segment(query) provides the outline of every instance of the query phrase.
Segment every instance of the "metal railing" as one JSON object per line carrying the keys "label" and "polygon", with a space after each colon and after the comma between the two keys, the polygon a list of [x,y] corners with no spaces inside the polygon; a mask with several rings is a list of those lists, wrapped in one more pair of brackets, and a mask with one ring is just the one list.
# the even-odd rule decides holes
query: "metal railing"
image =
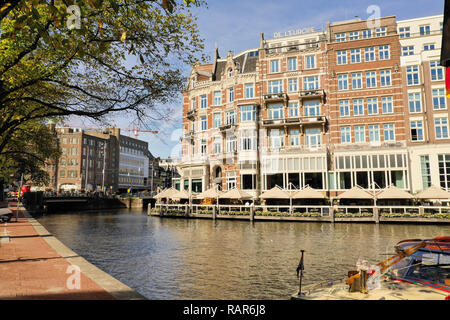
{"label": "metal railing", "polygon": [[387,218],[431,218],[450,219],[450,207],[412,206],[323,206],[294,205],[292,206],[286,205],[218,205],[184,204],[156,204],[156,210],[161,210],[165,213],[184,213],[188,210],[191,214],[200,215],[212,215],[215,211],[217,216],[250,216],[253,209],[255,216],[280,217],[299,217],[322,218],[339,218],[343,219],[348,218],[372,218],[375,220],[376,216]]}

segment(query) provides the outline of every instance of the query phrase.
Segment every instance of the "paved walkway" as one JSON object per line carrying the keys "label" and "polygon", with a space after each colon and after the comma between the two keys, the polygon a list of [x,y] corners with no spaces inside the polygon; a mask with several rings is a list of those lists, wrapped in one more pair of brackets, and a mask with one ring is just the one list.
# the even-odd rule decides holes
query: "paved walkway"
{"label": "paved walkway", "polygon": [[[129,299],[138,299],[143,298],[129,288],[91,264],[66,247],[54,237],[25,211],[17,208],[15,204],[10,203],[10,209],[18,211],[18,223],[13,216],[9,223],[0,224],[0,299],[39,299],[62,300],[71,299],[94,300]],[[73,269],[73,265],[78,266],[80,276],[76,279],[76,273]]]}

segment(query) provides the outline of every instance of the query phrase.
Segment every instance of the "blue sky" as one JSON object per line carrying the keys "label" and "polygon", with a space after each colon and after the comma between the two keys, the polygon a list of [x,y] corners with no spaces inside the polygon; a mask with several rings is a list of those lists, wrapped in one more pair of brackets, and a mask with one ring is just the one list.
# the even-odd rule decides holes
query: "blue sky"
{"label": "blue sky", "polygon": [[[266,39],[273,38],[274,32],[278,32],[314,26],[319,27],[329,22],[351,19],[357,16],[363,19],[369,18],[372,13],[367,13],[367,8],[372,5],[380,6],[382,16],[389,16],[394,15],[400,20],[431,15],[442,14],[445,0],[377,0],[315,0],[311,1],[285,0],[272,1],[266,0],[209,0],[207,8],[197,8],[193,11],[198,18],[198,24],[202,37],[205,41],[205,53],[212,57],[215,46],[219,47],[220,56],[224,57],[230,49],[235,53],[259,46],[260,33],[264,32]],[[177,155],[179,151],[179,138],[181,134],[181,114],[182,104],[180,95],[179,99],[168,107],[177,110],[173,115],[175,120],[170,123],[161,124],[159,128],[162,132],[158,135],[146,134],[140,134],[138,138],[149,142],[149,150],[156,156],[164,158]],[[186,65],[186,77],[191,69]],[[123,121],[117,119],[117,123],[124,123]],[[126,128],[127,124],[118,126]]]}

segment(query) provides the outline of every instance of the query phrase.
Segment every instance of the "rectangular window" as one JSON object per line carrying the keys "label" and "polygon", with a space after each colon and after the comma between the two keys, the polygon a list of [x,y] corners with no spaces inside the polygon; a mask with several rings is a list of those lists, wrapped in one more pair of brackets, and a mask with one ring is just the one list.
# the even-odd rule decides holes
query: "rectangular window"
{"label": "rectangular window", "polygon": [[366,72],[366,87],[369,88],[373,88],[377,87],[377,76],[375,71],[370,71],[372,72]]}
{"label": "rectangular window", "polygon": [[296,71],[297,69],[297,58],[291,57],[289,58],[288,59],[288,71]]}
{"label": "rectangular window", "polygon": [[255,121],[256,119],[256,107],[252,105],[248,105],[246,106],[241,106],[240,108],[241,112],[241,116],[240,121],[243,122]]}
{"label": "rectangular window", "polygon": [[202,95],[200,98],[201,104],[201,109],[206,109],[207,107],[207,97],[206,95]]}
{"label": "rectangular window", "polygon": [[372,30],[368,29],[369,30],[363,30],[362,33],[362,38],[365,39],[372,38]]}
{"label": "rectangular window", "polygon": [[214,94],[214,105],[217,106],[222,104],[221,99],[222,101],[222,95],[220,91],[215,91]]}
{"label": "rectangular window", "polygon": [[353,115],[356,116],[363,116],[364,114],[364,100],[362,99],[354,99],[353,102]]}
{"label": "rectangular window", "polygon": [[206,155],[207,153],[207,144],[206,140],[202,140],[201,145],[201,153],[202,155]]}
{"label": "rectangular window", "polygon": [[346,117],[350,116],[350,113],[349,100],[341,100],[339,101],[340,109],[340,117]]}
{"label": "rectangular window", "polygon": [[402,56],[405,56],[414,55],[414,46],[412,45],[408,46],[406,46],[402,47]]}
{"label": "rectangular window", "polygon": [[279,60],[274,60],[270,61],[270,67],[271,65],[270,72],[272,73],[276,73],[280,72],[280,65]]}
{"label": "rectangular window", "polygon": [[289,117],[299,117],[299,107],[298,103],[289,103]]}
{"label": "rectangular window", "polygon": [[226,113],[226,124],[229,125],[234,125],[236,122],[236,115],[235,111],[231,111]]}
{"label": "rectangular window", "polygon": [[389,70],[383,70],[381,71],[380,72],[380,85],[383,86],[391,86],[391,71]]}
{"label": "rectangular window", "polygon": [[229,102],[233,102],[234,100],[234,88],[230,88],[228,91],[229,95],[229,99],[228,100]]}
{"label": "rectangular window", "polygon": [[254,98],[254,84],[245,84],[245,96],[247,99],[252,98]]}
{"label": "rectangular window", "polygon": [[351,49],[350,52],[351,63],[353,64],[356,63],[360,63],[361,61],[361,49]]}
{"label": "rectangular window", "polygon": [[283,147],[284,145],[284,131],[282,130],[277,129],[273,129],[271,130],[270,131],[269,137],[270,147],[272,148],[276,148]]}
{"label": "rectangular window", "polygon": [[435,50],[435,45],[434,43],[430,43],[428,44],[424,44],[424,51],[428,51]]}
{"label": "rectangular window", "polygon": [[393,124],[384,124],[383,128],[384,134],[384,141],[395,141],[395,125]]}
{"label": "rectangular window", "polygon": [[420,156],[421,170],[422,180],[423,186],[423,190],[425,190],[431,187],[431,173],[429,156],[427,155],[423,155],[425,156]]}
{"label": "rectangular window", "polygon": [[354,130],[355,143],[364,143],[366,142],[365,133],[365,127],[363,126],[356,126],[355,125]]}
{"label": "rectangular window", "polygon": [[234,135],[230,135],[226,137],[226,152],[229,153],[236,152],[237,150],[236,136]]}
{"label": "rectangular window", "polygon": [[430,62],[431,80],[434,81],[443,81],[444,79],[444,68],[440,66],[440,61],[432,61]]}
{"label": "rectangular window", "polygon": [[341,136],[341,143],[351,143],[351,127],[342,127],[340,128]]}
{"label": "rectangular window", "polygon": [[304,103],[304,114],[306,117],[310,117],[319,116],[320,114],[320,105],[319,101],[310,101]]}
{"label": "rectangular window", "polygon": [[320,129],[306,129],[305,131],[306,143],[307,147],[312,148],[313,148],[317,147],[321,145],[321,134],[322,134]]}
{"label": "rectangular window", "polygon": [[273,81],[269,81],[268,84],[269,94],[283,93],[283,81],[281,80],[275,80]]}
{"label": "rectangular window", "polygon": [[443,89],[434,89],[432,90],[433,102],[433,109],[436,110],[444,110],[447,108],[446,105],[446,100],[445,89],[441,88]]}
{"label": "rectangular window", "polygon": [[379,142],[380,140],[380,130],[379,125],[369,125],[369,141],[372,142]]}
{"label": "rectangular window", "polygon": [[347,51],[337,51],[337,63],[338,65],[342,65],[347,64]]}
{"label": "rectangular window", "polygon": [[206,131],[207,129],[207,117],[201,117],[201,129],[202,131]]}
{"label": "rectangular window", "polygon": [[298,79],[294,78],[296,79],[289,79],[288,82],[288,91],[291,92],[297,92],[298,90]]}
{"label": "rectangular window", "polygon": [[344,33],[339,33],[341,34],[336,34],[336,42],[345,42],[346,40],[346,34]]}
{"label": "rectangular window", "polygon": [[414,85],[418,85],[419,83],[419,75],[418,66],[409,66],[406,68],[407,82],[408,86]]}
{"label": "rectangular window", "polygon": [[240,132],[241,140],[241,150],[243,151],[247,151],[256,150],[257,148],[257,144],[256,131],[252,130],[244,130]]}
{"label": "rectangular window", "polygon": [[379,46],[379,59],[382,60],[389,60],[390,58],[390,46],[388,45],[382,45],[384,46]]}
{"label": "rectangular window", "polygon": [[269,108],[269,119],[283,119],[284,117],[284,106],[282,105],[270,105]]}
{"label": "rectangular window", "polygon": [[304,90],[315,90],[319,89],[319,77],[317,76],[312,76],[308,77],[305,77],[303,78]]}
{"label": "rectangular window", "polygon": [[196,97],[193,97],[192,100],[192,110],[195,110],[196,108]]}
{"label": "rectangular window", "polygon": [[411,121],[410,123],[411,137],[411,141],[424,141],[424,132],[423,121]]}
{"label": "rectangular window", "polygon": [[444,155],[438,155],[439,168],[440,178],[440,186],[444,189],[448,191],[450,188],[450,155],[446,154]]}
{"label": "rectangular window", "polygon": [[316,68],[315,60],[315,56],[313,55],[309,56],[306,56],[305,58],[306,62],[305,65],[306,69],[312,69]]}
{"label": "rectangular window", "polygon": [[353,31],[355,32],[350,32],[349,35],[349,41],[358,40],[359,38],[359,32],[357,31]]}
{"label": "rectangular window", "polygon": [[421,103],[421,95],[418,91],[417,93],[409,93],[408,96],[409,107],[410,113],[418,113],[422,112]]}
{"label": "rectangular window", "polygon": [[368,47],[364,49],[365,58],[365,62],[371,62],[376,60],[375,55],[375,47]]}
{"label": "rectangular window", "polygon": [[445,117],[434,118],[435,126],[436,139],[448,139],[448,119],[449,118]]}
{"label": "rectangular window", "polygon": [[299,129],[292,129],[289,131],[290,141],[290,146],[299,146]]}
{"label": "rectangular window", "polygon": [[222,117],[221,113],[214,113],[214,128],[217,128],[221,126],[222,124]]}
{"label": "rectangular window", "polygon": [[361,89],[362,87],[362,73],[356,73],[352,74],[352,89]]}
{"label": "rectangular window", "polygon": [[393,113],[393,98],[391,97],[382,97],[382,110],[383,114],[389,113]]}
{"label": "rectangular window", "polygon": [[420,26],[419,31],[420,29],[420,35],[422,36],[426,35],[430,35],[430,25],[422,25],[424,26]]}
{"label": "rectangular window", "polygon": [[403,27],[399,28],[400,39],[401,38],[409,38],[410,36],[410,27]]}
{"label": "rectangular window", "polygon": [[214,153],[215,154],[221,154],[222,152],[222,138],[220,137],[216,137],[215,136],[213,145]]}
{"label": "rectangular window", "polygon": [[386,28],[387,27],[383,27],[381,28],[377,28],[375,32],[376,36],[378,37],[385,36],[387,35]]}
{"label": "rectangular window", "polygon": [[231,190],[236,188],[237,182],[236,176],[235,172],[227,172],[226,175],[226,180],[227,190]]}
{"label": "rectangular window", "polygon": [[338,75],[338,90],[347,90],[348,88],[348,75],[344,74],[340,74],[342,75]]}

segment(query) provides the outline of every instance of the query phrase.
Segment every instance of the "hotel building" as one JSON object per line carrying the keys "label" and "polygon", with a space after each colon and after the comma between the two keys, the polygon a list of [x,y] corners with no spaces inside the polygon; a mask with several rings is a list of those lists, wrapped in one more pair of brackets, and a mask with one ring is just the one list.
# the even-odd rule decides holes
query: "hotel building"
{"label": "hotel building", "polygon": [[238,187],[255,196],[277,185],[285,189],[309,186],[321,190],[331,197],[357,185],[367,189],[378,189],[393,185],[412,192],[417,192],[432,184],[450,188],[447,184],[447,152],[448,156],[448,179],[450,183],[450,148],[448,133],[448,101],[445,97],[444,73],[438,62],[443,15],[397,22],[395,17],[384,17],[376,21],[352,20],[327,24],[324,30],[265,40],[262,34],[259,48],[251,49],[235,55],[230,51],[225,58],[220,58],[217,48],[212,64],[194,66],[183,94],[183,123],[182,158],[178,166],[181,177],[180,184],[185,190],[198,193],[217,185],[222,191]]}

